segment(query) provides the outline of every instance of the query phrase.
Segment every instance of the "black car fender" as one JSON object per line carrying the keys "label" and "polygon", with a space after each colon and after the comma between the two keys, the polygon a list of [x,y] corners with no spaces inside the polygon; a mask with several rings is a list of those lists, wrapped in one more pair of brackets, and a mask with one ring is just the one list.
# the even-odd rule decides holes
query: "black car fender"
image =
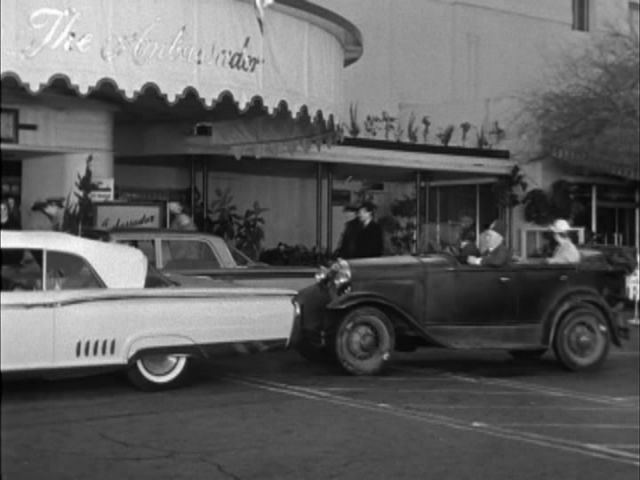
{"label": "black car fender", "polygon": [[549,306],[544,315],[543,342],[548,345],[552,342],[558,325],[566,313],[577,305],[586,304],[599,310],[607,321],[607,325],[611,334],[612,342],[617,346],[621,346],[621,342],[617,330],[613,312],[604,300],[598,291],[592,288],[582,286],[580,287],[568,288],[559,292],[549,304]]}
{"label": "black car fender", "polygon": [[354,308],[367,306],[372,307],[376,307],[388,314],[389,317],[395,328],[407,329],[411,332],[423,337],[432,345],[445,346],[431,336],[420,323],[417,319],[400,306],[390,301],[383,296],[373,292],[359,292],[352,294],[347,294],[333,299],[326,307],[329,312],[341,314]]}

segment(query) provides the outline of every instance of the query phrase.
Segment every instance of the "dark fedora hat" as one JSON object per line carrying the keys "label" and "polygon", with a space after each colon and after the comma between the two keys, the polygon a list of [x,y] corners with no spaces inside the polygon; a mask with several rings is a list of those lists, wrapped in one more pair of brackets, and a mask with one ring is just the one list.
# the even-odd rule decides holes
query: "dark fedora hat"
{"label": "dark fedora hat", "polygon": [[364,201],[359,207],[359,209],[364,209],[369,212],[373,212],[375,211],[377,207],[376,206],[373,202],[369,201]]}

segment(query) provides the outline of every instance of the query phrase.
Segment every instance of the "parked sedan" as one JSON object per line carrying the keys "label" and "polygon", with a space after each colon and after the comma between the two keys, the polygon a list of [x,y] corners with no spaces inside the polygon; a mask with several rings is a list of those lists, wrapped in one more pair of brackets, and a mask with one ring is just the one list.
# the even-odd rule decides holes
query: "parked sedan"
{"label": "parked sedan", "polygon": [[207,277],[217,280],[228,281],[240,286],[284,288],[298,291],[314,283],[315,268],[301,267],[271,266],[254,261],[235,248],[229,245],[219,236],[200,232],[159,229],[124,228],[124,229],[86,231],[83,236],[130,245],[140,249],[147,257],[149,262],[164,273],[195,277]]}
{"label": "parked sedan", "polygon": [[379,373],[395,351],[411,351],[424,346],[458,349],[503,349],[518,358],[537,358],[551,348],[561,363],[570,370],[587,369],[600,365],[607,356],[611,342],[619,346],[622,339],[628,338],[628,330],[619,313],[625,300],[625,270],[595,260],[592,251],[590,261],[577,265],[561,265],[517,263],[502,268],[464,265],[451,256],[436,254],[419,257],[403,256],[337,262],[329,269],[322,269],[317,276],[317,283],[299,292],[296,299],[301,309],[301,331],[295,347],[306,358],[316,360],[335,357],[347,373],[367,375]]}
{"label": "parked sedan", "polygon": [[131,383],[141,388],[154,389],[171,387],[184,382],[190,363],[196,359],[209,359],[216,355],[283,347],[289,342],[296,318],[292,291],[275,289],[241,288],[235,286],[199,288],[176,287],[161,274],[148,268],[146,256],[137,249],[122,245],[85,239],[62,233],[1,231],[2,265],[1,318],[1,370],[3,374],[46,373],[59,370],[72,370],[79,373],[97,369],[125,369]]}

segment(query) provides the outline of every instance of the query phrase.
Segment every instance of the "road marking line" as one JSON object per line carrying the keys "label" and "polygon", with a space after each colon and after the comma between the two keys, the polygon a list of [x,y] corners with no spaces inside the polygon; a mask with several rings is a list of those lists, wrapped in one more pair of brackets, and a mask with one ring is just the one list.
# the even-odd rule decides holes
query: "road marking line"
{"label": "road marking line", "polygon": [[514,440],[549,448],[576,453],[588,456],[636,466],[640,466],[640,455],[621,450],[609,449],[578,442],[531,433],[515,431],[480,422],[470,423],[446,416],[411,410],[386,404],[382,404],[336,395],[320,390],[251,377],[234,375],[227,375],[229,381],[265,390],[302,398],[330,403],[347,407],[378,413],[384,413],[400,417],[443,426],[462,431],[477,431],[500,439]]}
{"label": "road marking line", "polygon": [[[449,374],[450,378],[469,383],[478,383],[486,385],[504,386],[520,390],[524,390],[536,393],[546,394],[551,396],[578,399],[595,403],[619,405],[621,403],[629,403],[624,397],[616,397],[592,394],[552,387],[548,387],[524,382],[510,380],[496,379],[479,376],[476,377],[467,375],[455,374]],[[401,371],[421,372],[416,369],[396,368]]]}
{"label": "road marking line", "polygon": [[533,427],[556,428],[577,428],[600,429],[627,429],[636,430],[640,429],[640,426],[624,424],[591,424],[559,423],[501,423],[496,425],[503,427]]}
{"label": "road marking line", "polygon": [[[525,391],[515,391],[511,390],[507,391],[486,391],[476,390],[454,389],[431,389],[427,388],[419,389],[401,389],[393,389],[393,393],[426,393],[443,394],[458,393],[468,395],[507,395],[512,396],[523,395],[537,395],[537,392]],[[378,391],[380,387],[376,386],[366,387],[318,387],[325,391],[338,392],[342,391],[347,392],[355,392]]]}
{"label": "road marking line", "polygon": [[598,412],[607,411],[618,411],[627,413],[627,412],[635,407],[623,406],[616,407],[612,406],[588,407],[575,407],[559,405],[524,405],[520,406],[512,405],[460,405],[438,404],[407,404],[408,406],[425,407],[440,409],[466,409],[470,410],[475,409],[500,409],[523,410],[539,409],[543,410],[547,409],[557,411],[594,411]]}
{"label": "road marking line", "polygon": [[640,448],[640,444],[597,444],[603,447],[607,448],[624,449],[638,449]]}

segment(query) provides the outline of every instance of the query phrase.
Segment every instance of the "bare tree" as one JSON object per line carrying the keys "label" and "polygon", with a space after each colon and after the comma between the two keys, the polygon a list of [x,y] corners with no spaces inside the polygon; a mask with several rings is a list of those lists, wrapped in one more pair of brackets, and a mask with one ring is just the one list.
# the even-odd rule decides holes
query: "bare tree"
{"label": "bare tree", "polygon": [[637,30],[631,28],[626,30],[614,29],[598,34],[586,48],[578,53],[562,55],[560,63],[544,86],[529,92],[526,96],[526,112],[538,131],[542,157],[551,158],[590,167],[616,175],[640,180],[639,152],[640,126],[639,96],[640,90],[639,42]]}

